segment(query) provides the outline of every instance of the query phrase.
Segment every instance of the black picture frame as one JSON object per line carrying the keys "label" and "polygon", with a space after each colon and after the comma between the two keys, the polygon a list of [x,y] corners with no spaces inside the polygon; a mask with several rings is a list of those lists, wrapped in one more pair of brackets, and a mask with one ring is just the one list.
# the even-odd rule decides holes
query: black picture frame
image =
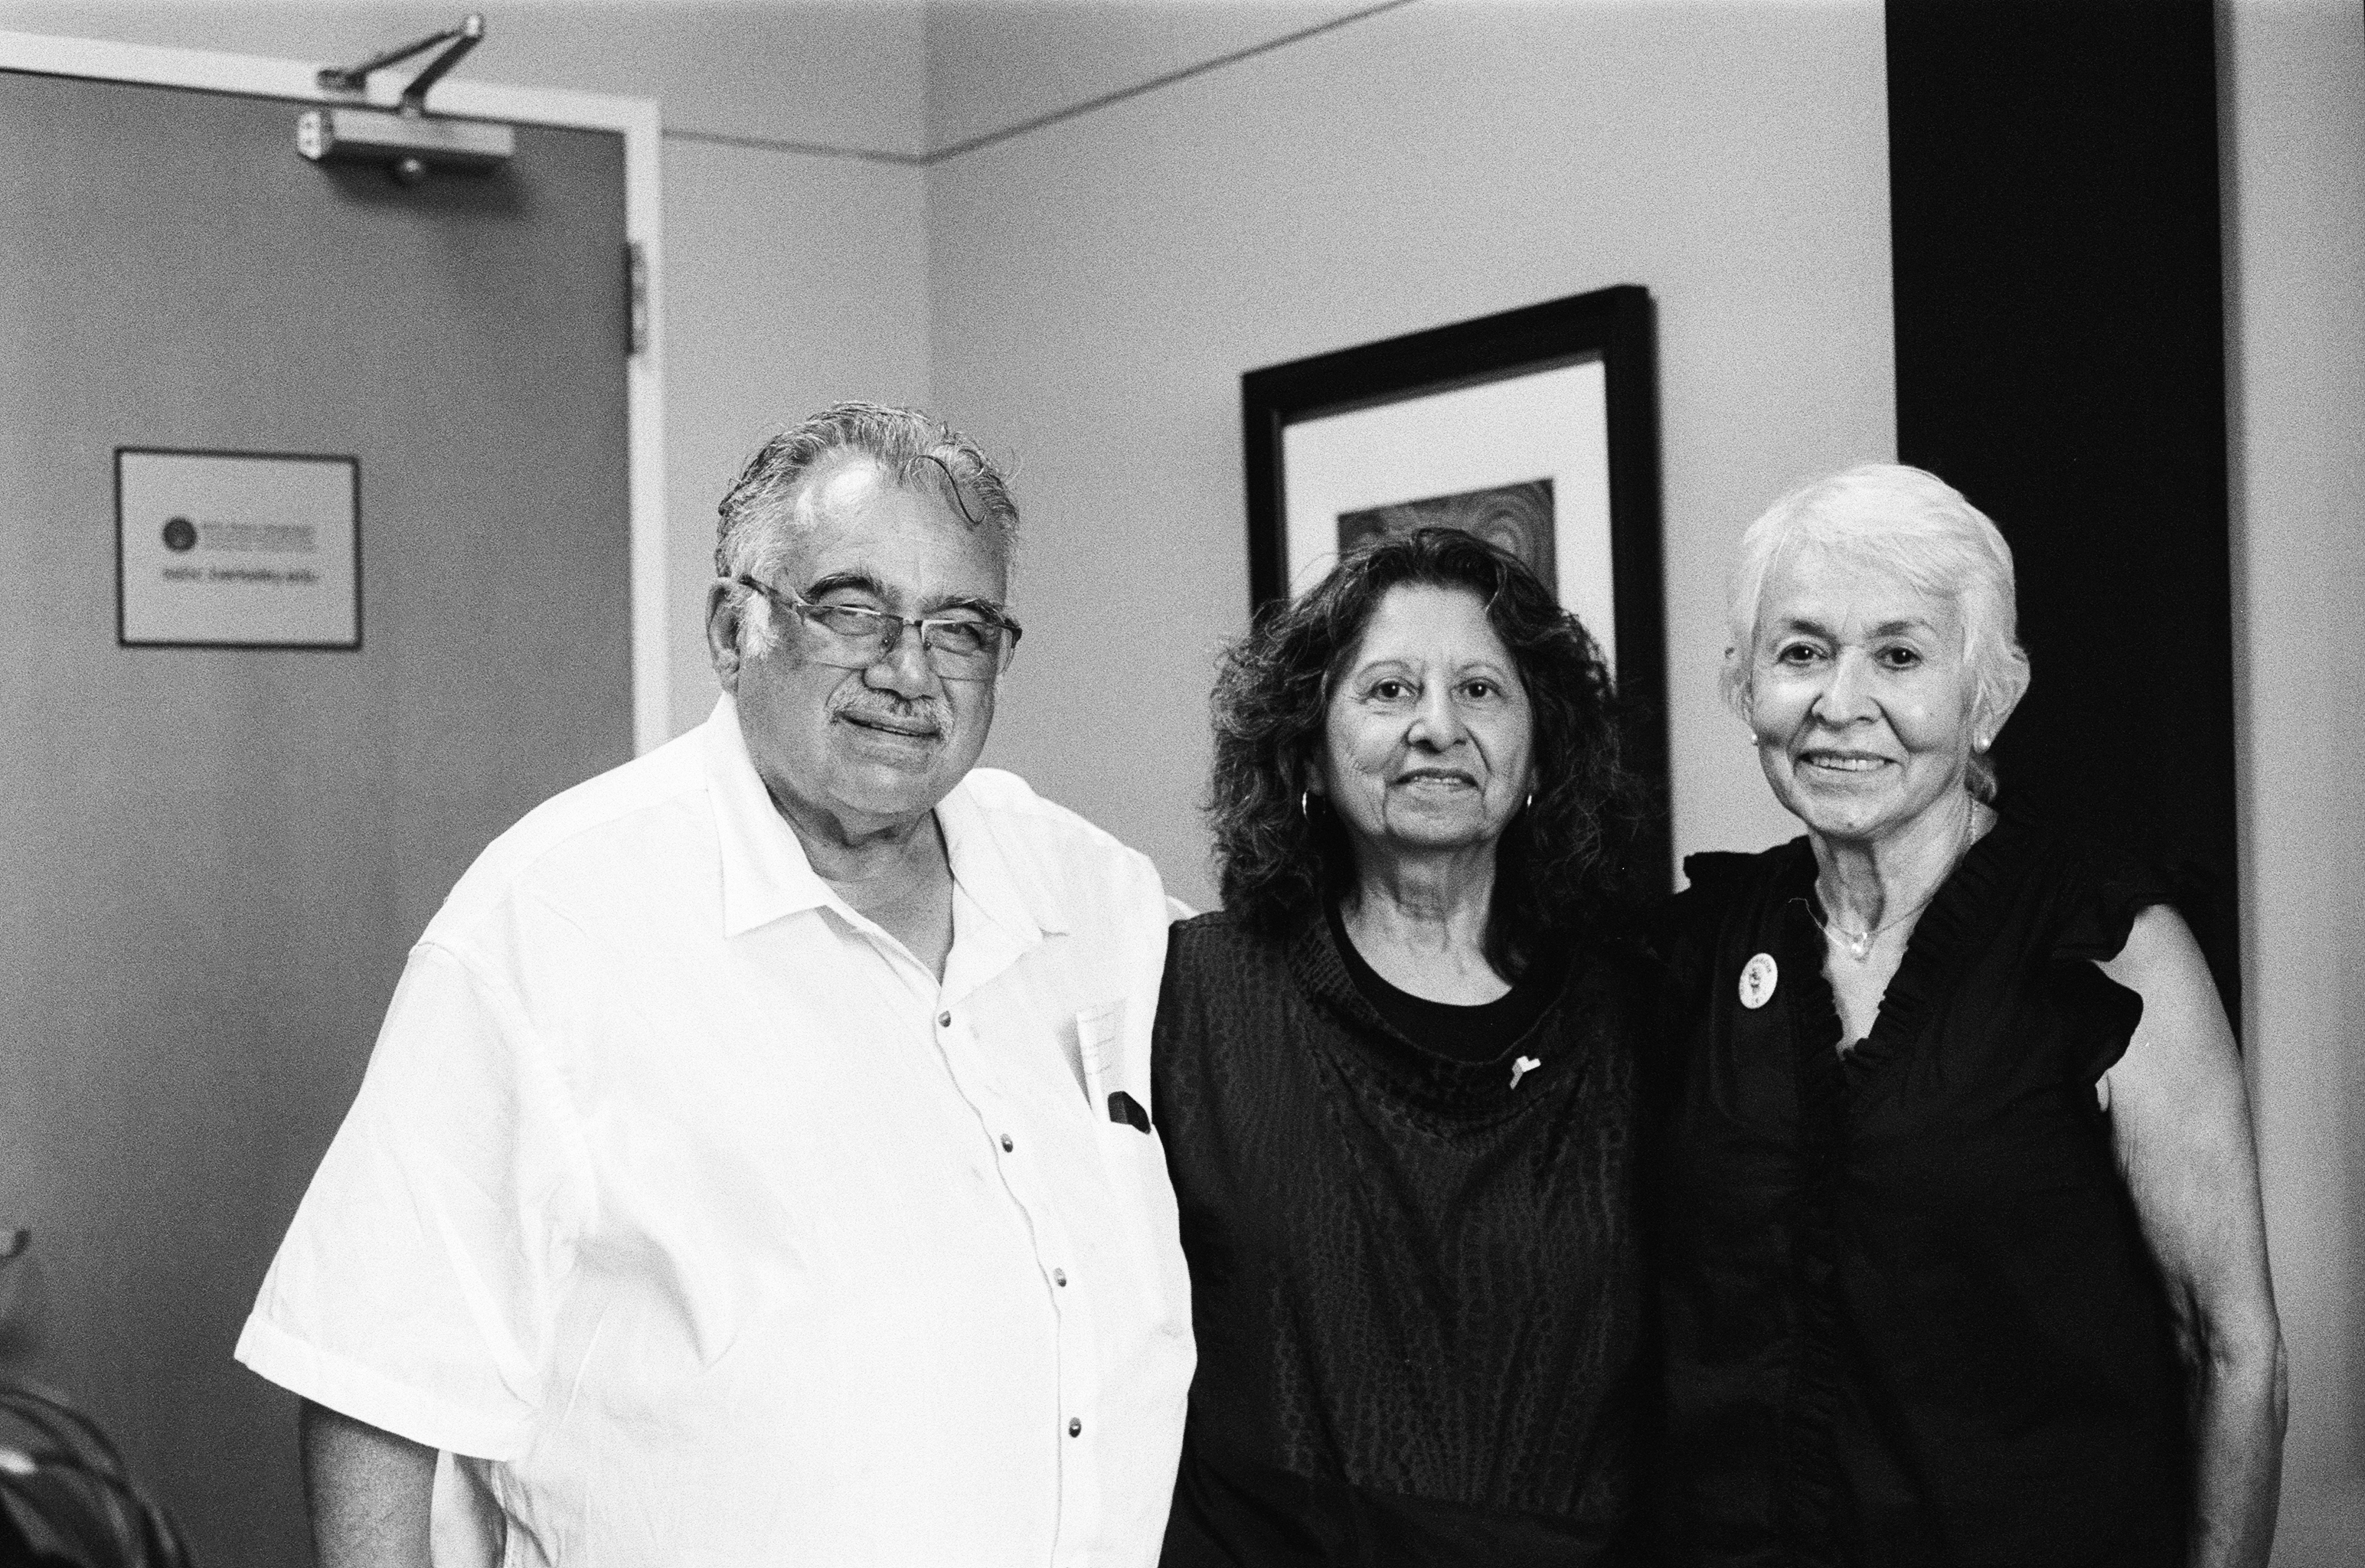
{"label": "black picture frame", "polygon": [[[1652,887],[1673,886],[1667,778],[1664,625],[1653,300],[1645,287],[1629,283],[1247,372],[1241,381],[1251,615],[1290,593],[1291,541],[1284,432],[1294,424],[1530,376],[1595,361],[1601,365],[1608,486],[1607,522],[1615,676],[1628,725],[1628,759],[1652,793],[1651,819],[1632,851],[1644,880]],[[1344,516],[1323,521],[1338,529]]]}

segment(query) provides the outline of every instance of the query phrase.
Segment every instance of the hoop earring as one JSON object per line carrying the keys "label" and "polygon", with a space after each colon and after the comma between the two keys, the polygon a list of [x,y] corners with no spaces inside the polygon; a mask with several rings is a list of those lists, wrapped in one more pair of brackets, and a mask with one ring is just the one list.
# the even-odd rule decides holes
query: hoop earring
{"label": "hoop earring", "polygon": [[1523,803],[1522,811],[1528,811],[1532,809],[1534,795],[1532,790],[1529,791]]}
{"label": "hoop earring", "polygon": [[1309,799],[1310,791],[1302,789],[1300,801],[1301,817],[1310,823]]}

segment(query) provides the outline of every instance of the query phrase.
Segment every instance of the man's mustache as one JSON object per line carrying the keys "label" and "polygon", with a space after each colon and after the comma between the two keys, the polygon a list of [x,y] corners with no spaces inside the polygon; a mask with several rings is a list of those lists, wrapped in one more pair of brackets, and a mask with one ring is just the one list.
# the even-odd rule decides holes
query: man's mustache
{"label": "man's mustache", "polygon": [[951,727],[949,715],[941,700],[929,697],[908,700],[871,692],[851,696],[832,705],[831,715],[885,729],[916,734],[946,733]]}

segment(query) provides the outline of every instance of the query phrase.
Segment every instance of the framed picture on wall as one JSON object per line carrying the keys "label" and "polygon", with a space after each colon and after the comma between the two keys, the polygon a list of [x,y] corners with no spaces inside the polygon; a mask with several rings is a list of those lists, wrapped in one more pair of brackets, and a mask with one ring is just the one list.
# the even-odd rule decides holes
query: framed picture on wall
{"label": "framed picture on wall", "polygon": [[1666,756],[1659,488],[1653,308],[1646,288],[1624,285],[1249,372],[1242,378],[1251,611],[1310,587],[1345,553],[1376,538],[1434,524],[1466,528],[1518,554],[1580,619],[1608,658],[1631,722],[1630,756],[1662,806],[1640,855],[1642,865],[1670,868],[1665,817]]}

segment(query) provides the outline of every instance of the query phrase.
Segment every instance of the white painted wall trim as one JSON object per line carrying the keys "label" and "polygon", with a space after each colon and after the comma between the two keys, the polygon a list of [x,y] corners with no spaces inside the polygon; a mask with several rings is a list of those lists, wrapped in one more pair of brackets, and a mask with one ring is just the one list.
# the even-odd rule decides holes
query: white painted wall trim
{"label": "white painted wall trim", "polygon": [[[655,99],[603,95],[462,80],[446,80],[432,92],[435,109],[469,118],[620,132],[626,151],[626,238],[641,247],[648,269],[649,335],[647,349],[627,360],[633,734],[636,752],[646,752],[668,738],[669,712],[663,387],[664,290],[660,111]],[[319,92],[314,77],[321,63],[0,30],[0,70],[151,84],[318,103],[353,101]],[[398,72],[372,83],[369,102],[391,106],[399,97]]]}

